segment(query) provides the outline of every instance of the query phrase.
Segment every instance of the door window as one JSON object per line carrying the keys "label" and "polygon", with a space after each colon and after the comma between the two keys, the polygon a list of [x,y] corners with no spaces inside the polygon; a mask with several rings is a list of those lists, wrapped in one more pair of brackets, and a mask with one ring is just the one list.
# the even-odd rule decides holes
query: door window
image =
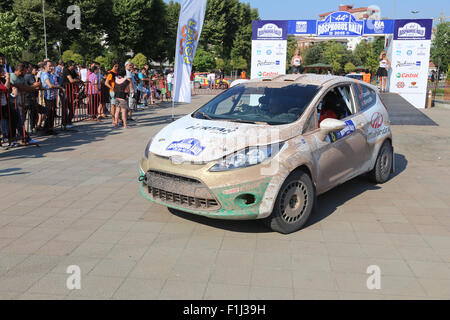
{"label": "door window", "polygon": [[355,105],[354,103],[349,85],[344,85],[333,88],[327,92],[319,104],[317,112],[319,116],[319,126],[320,122],[327,118],[332,118],[340,120],[345,118],[356,113]]}
{"label": "door window", "polygon": [[352,85],[355,91],[356,100],[358,101],[359,107],[361,111],[363,111],[373,106],[376,102],[376,95],[375,91],[364,85],[357,83]]}

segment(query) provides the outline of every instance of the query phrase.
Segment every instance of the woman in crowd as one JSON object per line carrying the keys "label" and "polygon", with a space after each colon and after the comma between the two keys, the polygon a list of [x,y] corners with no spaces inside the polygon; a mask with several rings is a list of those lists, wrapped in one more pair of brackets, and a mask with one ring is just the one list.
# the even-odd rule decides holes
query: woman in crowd
{"label": "woman in crowd", "polygon": [[379,60],[379,67],[377,71],[377,75],[379,80],[380,86],[380,92],[386,92],[386,80],[388,73],[389,68],[390,70],[390,62],[388,58],[386,56],[386,52],[383,50],[380,55]]}
{"label": "woman in crowd", "polygon": [[128,110],[128,97],[130,92],[134,92],[133,86],[130,80],[125,77],[126,73],[125,69],[120,69],[118,73],[118,77],[116,77],[115,86],[114,88],[116,109],[114,118],[113,119],[113,125],[117,127],[119,124],[119,116],[121,116],[123,123],[123,128],[128,128],[127,124]]}

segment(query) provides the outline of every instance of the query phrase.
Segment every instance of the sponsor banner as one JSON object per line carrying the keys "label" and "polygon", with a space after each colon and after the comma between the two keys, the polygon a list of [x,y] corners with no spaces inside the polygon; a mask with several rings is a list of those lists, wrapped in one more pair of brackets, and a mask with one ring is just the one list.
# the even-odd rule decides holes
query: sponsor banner
{"label": "sponsor banner", "polygon": [[182,0],[178,25],[176,49],[174,76],[175,82],[173,92],[173,100],[176,102],[182,102],[191,103],[191,89],[190,78],[193,61],[203,24],[206,7],[206,0]]}
{"label": "sponsor banner", "polygon": [[252,24],[252,40],[287,40],[287,30],[288,20],[254,20]]}
{"label": "sponsor banner", "polygon": [[407,20],[395,20],[394,27],[394,40],[431,40],[432,24],[432,19],[409,19]]}
{"label": "sponsor banner", "polygon": [[288,23],[288,34],[290,35],[311,34],[316,34],[316,29],[317,21],[315,20],[289,20]]}
{"label": "sponsor banner", "polygon": [[287,40],[252,40],[252,51],[251,74],[251,79],[267,77],[277,75],[282,75],[286,73],[286,64],[287,44]]}
{"label": "sponsor banner", "polygon": [[394,30],[394,20],[365,20],[364,23],[364,34],[392,34]]}
{"label": "sponsor banner", "polygon": [[351,13],[338,11],[330,14],[325,20],[317,22],[317,36],[324,36],[328,37],[331,36],[335,37],[344,36],[359,36],[363,35],[363,29],[364,25],[363,21],[358,21]]}
{"label": "sponsor banner", "polygon": [[[413,94],[426,95],[428,75],[430,50],[431,40],[401,40],[403,41],[394,40],[392,44],[392,51],[390,77],[390,92],[393,92],[401,94]],[[423,108],[423,105],[414,105],[419,108]],[[424,99],[420,99],[416,101],[421,101]]]}

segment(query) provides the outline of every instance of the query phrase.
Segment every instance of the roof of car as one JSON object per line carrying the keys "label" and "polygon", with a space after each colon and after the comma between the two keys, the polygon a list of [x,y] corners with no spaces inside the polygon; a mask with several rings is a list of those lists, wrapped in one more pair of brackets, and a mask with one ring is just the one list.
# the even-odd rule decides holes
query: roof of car
{"label": "roof of car", "polygon": [[[341,82],[357,82],[362,83],[359,81],[348,77],[329,75],[307,74],[289,74],[287,75],[280,75],[250,80],[249,83],[254,83],[258,85],[268,85],[269,83],[278,87],[281,86],[286,86],[294,84],[311,85],[323,86],[325,85],[329,86]],[[372,85],[365,83],[363,84],[373,87]]]}

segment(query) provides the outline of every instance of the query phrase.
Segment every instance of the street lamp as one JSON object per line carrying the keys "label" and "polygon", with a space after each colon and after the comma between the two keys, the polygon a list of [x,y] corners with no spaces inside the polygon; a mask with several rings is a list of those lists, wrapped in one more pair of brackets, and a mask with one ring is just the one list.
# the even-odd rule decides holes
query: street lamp
{"label": "street lamp", "polygon": [[59,41],[57,41],[53,46],[54,49],[58,48],[59,50],[59,59],[61,59],[61,42]]}
{"label": "street lamp", "polygon": [[43,20],[44,34],[45,50],[45,55],[46,59],[48,59],[47,48],[47,38],[46,31],[45,14],[45,0],[42,0],[42,4]]}
{"label": "street lamp", "polygon": [[62,57],[61,54],[61,43],[62,42],[58,41],[56,43],[58,47],[59,51],[59,59],[60,61]]}

